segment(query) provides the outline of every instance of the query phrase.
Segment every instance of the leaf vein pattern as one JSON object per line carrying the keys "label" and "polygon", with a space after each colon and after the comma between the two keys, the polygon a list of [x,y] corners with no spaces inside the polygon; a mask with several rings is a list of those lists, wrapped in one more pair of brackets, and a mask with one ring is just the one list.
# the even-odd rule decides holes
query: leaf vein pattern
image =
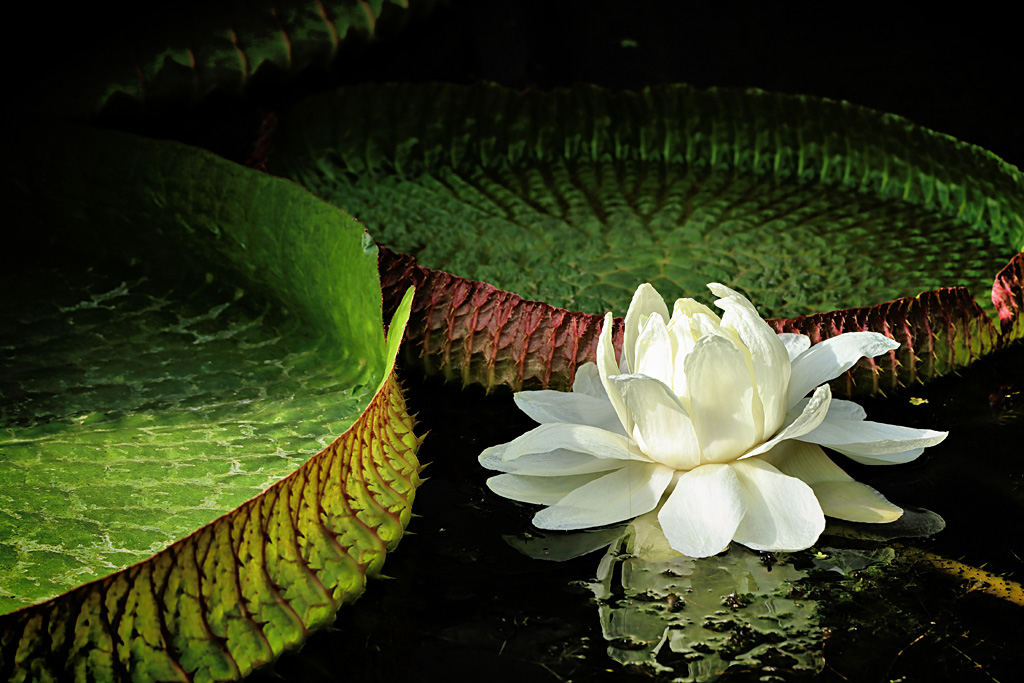
{"label": "leaf vein pattern", "polygon": [[354,426],[299,469],[258,496],[145,561],[45,602],[0,616],[0,671],[9,680],[172,680],[201,681],[234,680],[270,662],[286,649],[297,646],[309,630],[329,623],[340,604],[354,600],[364,589],[366,576],[378,575],[386,548],[394,546],[409,520],[420,469],[415,456],[421,439],[416,436],[397,381],[392,375]]}

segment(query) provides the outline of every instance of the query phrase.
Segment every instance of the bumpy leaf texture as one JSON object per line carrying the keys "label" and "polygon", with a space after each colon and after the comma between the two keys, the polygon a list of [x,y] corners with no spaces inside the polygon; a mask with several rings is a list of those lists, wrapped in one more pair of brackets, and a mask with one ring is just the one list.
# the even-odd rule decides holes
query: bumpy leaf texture
{"label": "bumpy leaf texture", "polygon": [[624,311],[637,282],[652,281],[666,297],[701,295],[706,281],[722,281],[745,290],[767,315],[780,316],[779,329],[799,329],[818,339],[857,328],[891,333],[904,346],[886,359],[863,364],[835,386],[843,393],[873,393],[948,373],[1014,338],[990,321],[997,308],[1007,331],[1021,291],[1014,277],[1001,275],[995,303],[985,294],[994,276],[1024,245],[1024,184],[1020,171],[982,150],[894,117],[844,103],[755,91],[701,90],[679,85],[616,93],[596,88],[521,93],[496,86],[427,85],[354,86],[301,103],[283,116],[269,166],[358,216],[383,245],[381,268],[384,291],[400,291],[407,280],[420,286],[410,329],[426,368],[469,382],[525,388],[569,386],[576,364],[593,358],[596,318],[567,311]]}
{"label": "bumpy leaf texture", "polygon": [[307,69],[328,67],[342,42],[370,37],[385,7],[393,11],[409,6],[407,0],[255,0],[245,3],[223,2],[204,3],[189,15],[170,5],[163,20],[134,35],[119,34],[110,44],[93,46],[93,56],[81,64],[68,64],[60,88],[42,96],[54,98],[41,107],[66,119],[86,120],[107,107],[140,108],[196,102],[215,92],[242,92],[255,85],[273,86]]}
{"label": "bumpy leaf texture", "polygon": [[65,257],[59,267],[38,265],[4,281],[0,317],[11,323],[0,330],[0,455],[0,613],[47,599],[146,558],[249,499],[294,470],[352,425],[374,395],[376,379],[345,365],[334,336],[314,333],[309,324],[269,308],[246,306],[257,302],[234,283],[179,281],[169,290],[166,282],[149,279],[141,269],[86,268]]}
{"label": "bumpy leaf texture", "polygon": [[386,552],[396,545],[408,520],[419,470],[415,455],[419,443],[396,380],[391,374],[357,423],[327,448],[260,495],[147,560],[41,604],[0,617],[0,676],[9,681],[77,680],[190,681],[236,680],[275,658],[286,649],[298,646],[311,630],[333,621],[338,606],[361,595],[367,577],[379,574]]}

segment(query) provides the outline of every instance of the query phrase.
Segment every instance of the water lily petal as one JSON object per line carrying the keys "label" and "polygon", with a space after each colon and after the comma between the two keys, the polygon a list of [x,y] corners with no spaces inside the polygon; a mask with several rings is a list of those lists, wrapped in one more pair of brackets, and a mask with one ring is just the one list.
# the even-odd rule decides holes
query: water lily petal
{"label": "water lily petal", "polygon": [[[866,420],[866,412],[863,407],[852,401],[840,399],[832,398],[829,404],[828,411],[825,419]],[[802,412],[806,409],[809,398],[804,398],[791,407],[787,413],[787,421],[791,422]]]}
{"label": "water lily petal", "polygon": [[623,374],[645,375],[656,379],[671,387],[674,373],[673,346],[669,333],[663,318],[659,316],[651,316],[641,328],[636,344],[636,356],[632,366],[632,372]]}
{"label": "water lily petal", "polygon": [[[771,435],[784,423],[787,407],[787,394],[791,371],[789,356],[785,346],[776,333],[760,316],[753,305],[741,294],[719,283],[712,283],[707,286],[719,299],[715,302],[724,312],[721,326],[734,329],[738,334],[744,347],[749,353],[749,358],[759,400],[753,402],[753,420],[755,427],[763,423],[763,430],[754,436],[758,442],[766,435]],[[763,410],[762,416],[757,414]]]}
{"label": "water lily petal", "polygon": [[902,464],[913,461],[923,453],[924,447],[915,448],[904,451],[869,456],[846,450],[846,447],[839,447],[831,446],[830,448],[861,464],[870,465],[885,465]]}
{"label": "water lily petal", "polygon": [[688,470],[700,465],[701,453],[694,426],[687,412],[671,389],[657,379],[640,375],[620,375],[610,379],[619,389],[627,408],[634,417],[635,423],[633,436],[643,452],[656,461],[676,469]]}
{"label": "water lily petal", "polygon": [[895,521],[903,515],[903,509],[889,502],[880,492],[865,484],[854,481],[827,481],[812,486],[825,515],[835,518],[864,523],[887,523]]}
{"label": "water lily petal", "polygon": [[747,510],[734,535],[734,540],[756,550],[793,551],[805,549],[814,544],[824,529],[825,521],[821,507],[811,487],[795,477],[787,476],[769,464],[757,458],[736,462],[730,466],[736,473],[742,488]]}
{"label": "water lily petal", "polygon": [[639,286],[634,294],[626,314],[622,355],[629,372],[637,372],[635,348],[643,318],[656,314],[661,316],[663,322],[667,322],[669,318],[668,308],[664,300],[650,283],[644,283]]}
{"label": "water lily petal", "polygon": [[550,452],[529,454],[507,461],[502,459],[501,450],[496,447],[484,451],[478,458],[481,465],[488,469],[517,474],[554,477],[599,472],[608,472],[623,467],[626,461],[607,458],[596,458],[587,454],[564,450],[555,450]]}
{"label": "water lily petal", "polygon": [[494,452],[499,453],[502,460],[507,462],[528,454],[544,453],[556,450],[565,450],[588,455],[596,458],[626,460],[627,459],[650,461],[639,449],[636,443],[626,436],[591,426],[573,424],[552,423],[543,424],[507,443],[486,449],[484,453]]}
{"label": "water lily petal", "polygon": [[850,368],[862,357],[874,357],[899,347],[898,343],[883,335],[872,332],[852,332],[836,336],[814,345],[792,361],[792,370],[789,387],[787,405],[793,406],[816,386],[834,379]]}
{"label": "water lily petal", "polygon": [[604,390],[626,433],[631,433],[633,428],[633,421],[623,402],[622,398],[617,388],[610,386],[608,377],[620,374],[618,364],[615,358],[615,353],[612,338],[613,321],[611,313],[606,313],[602,328],[599,335],[597,351],[597,367]]}
{"label": "water lily petal", "polygon": [[743,455],[741,459],[745,459],[767,453],[784,441],[798,438],[803,439],[804,435],[818,427],[826,418],[832,400],[830,387],[826,384],[817,388],[812,396],[804,405],[803,411],[781,430],[776,433],[772,438],[756,446]]}
{"label": "water lily petal", "polygon": [[717,315],[711,316],[701,313],[696,313],[690,319],[690,325],[694,335],[699,339],[707,336],[726,337],[735,347],[738,336],[731,328],[723,330],[721,324],[721,320]]}
{"label": "water lily petal", "polygon": [[742,353],[723,337],[705,336],[700,339],[692,352],[684,361],[688,385],[692,418],[700,444],[704,462],[725,462],[733,460],[754,445],[756,430],[751,418],[754,389],[753,380]]}
{"label": "water lily petal", "polygon": [[657,516],[671,547],[690,557],[706,557],[719,553],[727,547],[747,509],[739,479],[731,466],[723,464],[707,464],[680,475],[673,490],[663,505]]}
{"label": "water lily petal", "polygon": [[762,456],[761,460],[771,465],[784,474],[798,478],[810,485],[826,481],[852,481],[853,479],[829,458],[819,446],[799,441],[788,440]]}
{"label": "water lily petal", "polygon": [[[717,313],[706,305],[691,298],[680,298],[674,303],[672,316],[670,320],[670,325],[691,324],[687,322],[693,318],[700,318],[704,320],[706,325],[710,325],[710,331],[717,329],[721,321]],[[704,329],[696,335],[695,340],[709,331]]]}
{"label": "water lily petal", "polygon": [[685,372],[685,359],[693,350],[702,334],[696,329],[690,316],[694,313],[700,313],[705,319],[716,318],[714,312],[706,306],[691,299],[680,299],[675,302],[673,315],[668,324],[668,329],[675,354],[674,365],[674,374],[671,382],[666,382],[680,398],[684,406],[689,410],[689,397]]}
{"label": "water lily petal", "polygon": [[556,503],[574,490],[606,474],[607,470],[590,473],[562,476],[537,476],[514,474],[502,474],[489,478],[486,483],[489,489],[499,495],[509,499],[536,504],[551,505]]}
{"label": "water lily petal", "polygon": [[538,528],[553,530],[569,530],[601,526],[627,520],[654,509],[673,477],[673,469],[661,465],[630,461],[624,467],[577,488],[555,504],[537,513],[532,521]]}
{"label": "water lily petal", "polygon": [[[839,419],[829,417],[816,428],[799,438],[804,441],[834,448],[846,452],[875,457],[890,454],[904,453],[916,449],[929,447],[939,443],[946,438],[947,433],[862,420]],[[886,461],[890,458],[879,458]]]}
{"label": "water lily petal", "polygon": [[580,393],[545,390],[537,391],[519,392],[513,396],[517,406],[532,419],[540,423],[567,423],[594,426],[605,430],[625,434],[619,418],[607,397],[599,398]]}
{"label": "water lily petal", "polygon": [[605,400],[609,400],[600,377],[597,364],[593,362],[588,362],[577,367],[572,389],[572,393],[582,394]]}
{"label": "water lily petal", "polygon": [[830,404],[828,414],[825,419],[866,420],[866,412],[863,407],[855,402],[841,399],[833,399]]}
{"label": "water lily petal", "polygon": [[806,335],[794,333],[779,333],[778,336],[786,349],[790,361],[792,361],[809,348],[811,344],[810,338]]}
{"label": "water lily petal", "polygon": [[884,496],[873,488],[855,481],[826,455],[818,445],[789,440],[777,447],[761,458],[784,474],[796,477],[811,486],[826,516],[858,522],[881,523],[894,521],[902,515],[902,509],[886,500]]}

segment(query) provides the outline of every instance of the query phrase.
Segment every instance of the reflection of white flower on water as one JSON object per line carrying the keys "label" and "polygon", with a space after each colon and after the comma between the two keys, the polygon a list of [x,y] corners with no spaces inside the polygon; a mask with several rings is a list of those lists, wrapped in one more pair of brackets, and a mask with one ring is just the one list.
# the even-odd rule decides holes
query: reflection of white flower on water
{"label": "reflection of white flower on water", "polygon": [[712,682],[733,666],[771,678],[781,658],[789,672],[809,674],[820,671],[824,663],[822,649],[824,634],[818,623],[817,601],[806,596],[792,594],[797,583],[808,575],[787,562],[764,564],[759,555],[736,545],[714,558],[695,559],[681,556],[668,546],[653,510],[622,527],[598,566],[596,580],[587,583],[597,600],[600,622],[609,657],[622,664],[646,666],[663,673],[672,673],[674,681]]}
{"label": "reflection of white flower on water", "polygon": [[694,558],[718,554],[733,540],[756,550],[792,551],[811,547],[824,528],[824,515],[858,522],[891,522],[903,512],[872,488],[856,482],[831,461],[820,446],[826,446],[864,464],[906,463],[945,438],[945,433],[866,421],[864,409],[852,402],[832,398],[827,383],[865,357],[873,357],[899,347],[895,341],[874,332],[845,333],[812,346],[807,336],[775,333],[744,296],[720,284],[710,284],[723,317],[692,299],[678,299],[672,313],[651,285],[640,285],[626,314],[622,358],[617,364],[612,343],[612,317],[607,313],[598,343],[597,362],[579,367],[572,392],[538,391],[517,393],[515,402],[541,426],[508,443],[486,449],[479,458],[483,466],[506,473],[488,479],[490,489],[508,498],[547,506],[533,518],[537,527],[555,530],[583,529],[620,522],[654,510],[671,548]]}

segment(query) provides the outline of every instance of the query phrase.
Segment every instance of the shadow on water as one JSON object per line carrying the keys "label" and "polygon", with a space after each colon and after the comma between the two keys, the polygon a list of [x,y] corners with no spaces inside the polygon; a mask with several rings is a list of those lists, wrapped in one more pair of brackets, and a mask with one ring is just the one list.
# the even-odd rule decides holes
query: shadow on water
{"label": "shadow on water", "polygon": [[813,550],[787,555],[756,554],[739,547],[722,556],[672,569],[640,557],[635,541],[612,529],[592,547],[614,541],[610,550],[573,557],[580,548],[565,550],[566,561],[535,560],[512,546],[553,547],[529,523],[535,508],[491,495],[475,457],[489,445],[509,441],[533,426],[504,392],[486,397],[477,387],[464,390],[404,370],[408,399],[428,436],[420,453],[429,479],[419,491],[411,532],[384,565],[389,580],[373,582],[358,603],[341,611],[334,628],[314,636],[300,652],[287,655],[255,680],[322,681],[448,680],[458,670],[485,681],[719,680],[724,681],[1009,681],[1024,663],[1022,608],[972,588],[967,582],[911,560],[908,546],[1020,580],[1024,574],[1024,545],[1018,528],[1024,516],[1024,469],[1020,457],[1024,435],[1024,346],[1018,344],[960,374],[886,398],[863,401],[871,420],[951,430],[948,440],[911,464],[887,468],[841,463],[853,477],[877,488],[897,504],[937,511],[948,525],[933,537],[901,540],[874,539],[833,524]]}

